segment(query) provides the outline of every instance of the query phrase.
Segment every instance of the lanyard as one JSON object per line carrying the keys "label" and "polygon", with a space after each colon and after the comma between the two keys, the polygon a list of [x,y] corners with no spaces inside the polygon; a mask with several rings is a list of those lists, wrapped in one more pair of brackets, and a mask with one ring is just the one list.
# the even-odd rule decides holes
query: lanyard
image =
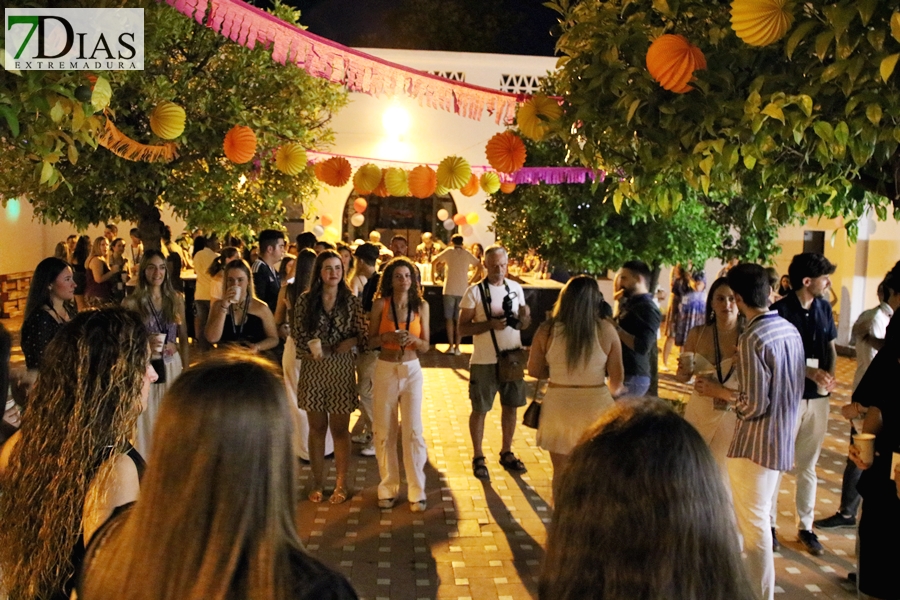
{"label": "lanyard", "polygon": [[234,314],[234,305],[229,306],[230,315],[232,322],[232,329],[236,340],[240,340],[244,328],[249,316],[249,303],[250,297],[247,293],[245,300],[243,309],[242,320],[239,328],[236,326]]}
{"label": "lanyard", "polygon": [[[400,327],[397,316],[396,308],[394,302],[393,295],[391,298],[391,308],[393,320],[395,325],[395,329],[399,331]],[[406,331],[409,331],[410,327],[412,310],[408,307],[407,308],[406,327]]]}
{"label": "lanyard", "polygon": [[168,328],[163,326],[163,322],[160,314],[155,308],[153,304],[152,298],[147,297],[147,302],[150,309],[152,315],[156,323],[160,333],[166,334],[168,337]]}

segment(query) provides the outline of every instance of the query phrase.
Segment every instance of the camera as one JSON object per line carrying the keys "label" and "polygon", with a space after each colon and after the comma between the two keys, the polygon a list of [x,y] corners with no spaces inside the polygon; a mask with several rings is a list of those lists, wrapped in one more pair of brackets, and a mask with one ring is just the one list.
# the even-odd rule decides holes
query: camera
{"label": "camera", "polygon": [[502,301],[503,318],[506,319],[507,326],[514,328],[518,328],[521,321],[517,318],[517,314],[513,310],[513,299],[516,294],[512,293],[505,296]]}

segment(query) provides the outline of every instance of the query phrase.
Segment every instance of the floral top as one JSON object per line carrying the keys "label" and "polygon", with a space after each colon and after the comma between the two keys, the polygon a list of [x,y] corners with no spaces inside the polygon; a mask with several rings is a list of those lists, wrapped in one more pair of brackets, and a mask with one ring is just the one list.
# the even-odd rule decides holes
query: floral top
{"label": "floral top", "polygon": [[310,303],[309,292],[304,292],[296,301],[293,313],[291,332],[297,348],[297,358],[306,358],[310,356],[308,342],[316,338],[320,339],[323,346],[334,346],[347,339],[357,336],[359,349],[365,349],[367,342],[367,333],[368,325],[366,316],[359,298],[350,295],[343,305],[336,303],[330,314],[323,312],[316,327],[311,331],[307,329],[306,321]]}

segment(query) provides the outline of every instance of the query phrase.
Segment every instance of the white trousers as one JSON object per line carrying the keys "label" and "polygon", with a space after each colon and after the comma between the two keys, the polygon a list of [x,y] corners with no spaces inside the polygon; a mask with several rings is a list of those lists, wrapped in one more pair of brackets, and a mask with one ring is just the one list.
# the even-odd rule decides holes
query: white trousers
{"label": "white trousers", "polygon": [[780,472],[763,467],[746,458],[729,458],[727,467],[730,479],[737,523],[742,539],[746,567],[752,585],[759,586],[755,591],[761,600],[774,600],[775,573],[769,517],[773,493],[777,488]]}
{"label": "white trousers", "polygon": [[[798,529],[811,531],[813,526],[817,487],[816,465],[825,439],[829,410],[828,398],[800,400],[795,433],[795,455],[794,468],[790,473],[796,476],[796,495],[795,499]],[[770,517],[772,526],[776,524],[777,512],[777,504],[781,479],[779,475],[778,484],[774,492]]]}
{"label": "white trousers", "polygon": [[[282,362],[287,399],[292,408],[291,412],[294,418],[294,428],[293,443],[296,455],[305,461],[309,461],[308,442],[309,428],[308,417],[306,411],[298,407],[297,393],[300,369],[300,360],[296,358],[296,346],[291,336],[286,339],[284,352],[282,358]],[[330,429],[326,431],[325,456],[334,452],[334,444]]]}
{"label": "white trousers", "polygon": [[398,407],[402,423],[402,446],[404,466],[408,487],[408,502],[418,502],[426,499],[424,466],[427,459],[427,451],[423,434],[422,414],[423,384],[423,374],[418,360],[402,363],[396,363],[378,360],[375,367],[374,380],[373,432],[376,454],[381,481],[378,487],[378,499],[394,498],[398,496],[401,479],[397,451],[398,423]]}
{"label": "white trousers", "polygon": [[361,353],[357,359],[357,376],[358,382],[357,386],[360,402],[361,419],[368,425],[370,430],[373,419],[373,381],[375,366],[379,353],[370,351]]}

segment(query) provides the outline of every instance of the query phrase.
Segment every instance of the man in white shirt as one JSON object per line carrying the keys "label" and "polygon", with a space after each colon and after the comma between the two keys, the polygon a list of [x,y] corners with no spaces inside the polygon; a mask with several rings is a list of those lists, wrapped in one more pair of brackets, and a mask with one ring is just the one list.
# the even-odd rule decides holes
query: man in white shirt
{"label": "man in white shirt", "polygon": [[443,289],[443,304],[447,335],[449,346],[447,352],[457,356],[461,354],[460,345],[461,336],[457,322],[460,312],[460,302],[468,286],[468,266],[476,266],[480,263],[475,256],[463,247],[463,235],[456,234],[451,237],[451,246],[435,256],[432,260],[436,267],[440,262],[446,265]]}
{"label": "man in white shirt", "polygon": [[474,348],[470,363],[470,376],[469,393],[472,404],[469,425],[473,448],[473,474],[480,479],[489,479],[482,444],[486,414],[492,409],[495,396],[499,390],[501,406],[502,445],[499,464],[511,472],[521,473],[527,470],[523,463],[513,454],[511,447],[517,420],[517,409],[526,403],[524,379],[500,382],[499,353],[521,347],[520,330],[527,329],[531,322],[529,307],[525,303],[524,292],[519,284],[506,278],[508,255],[503,246],[493,245],[486,250],[484,259],[487,275],[485,280],[466,289],[460,304],[459,335],[472,335]]}
{"label": "man in white shirt", "polygon": [[194,298],[194,323],[195,339],[201,351],[208,351],[213,347],[206,339],[204,332],[208,318],[211,303],[212,277],[209,273],[211,265],[219,255],[220,246],[216,234],[212,233],[207,241],[207,245],[194,256],[194,264],[196,276],[196,286]]}

